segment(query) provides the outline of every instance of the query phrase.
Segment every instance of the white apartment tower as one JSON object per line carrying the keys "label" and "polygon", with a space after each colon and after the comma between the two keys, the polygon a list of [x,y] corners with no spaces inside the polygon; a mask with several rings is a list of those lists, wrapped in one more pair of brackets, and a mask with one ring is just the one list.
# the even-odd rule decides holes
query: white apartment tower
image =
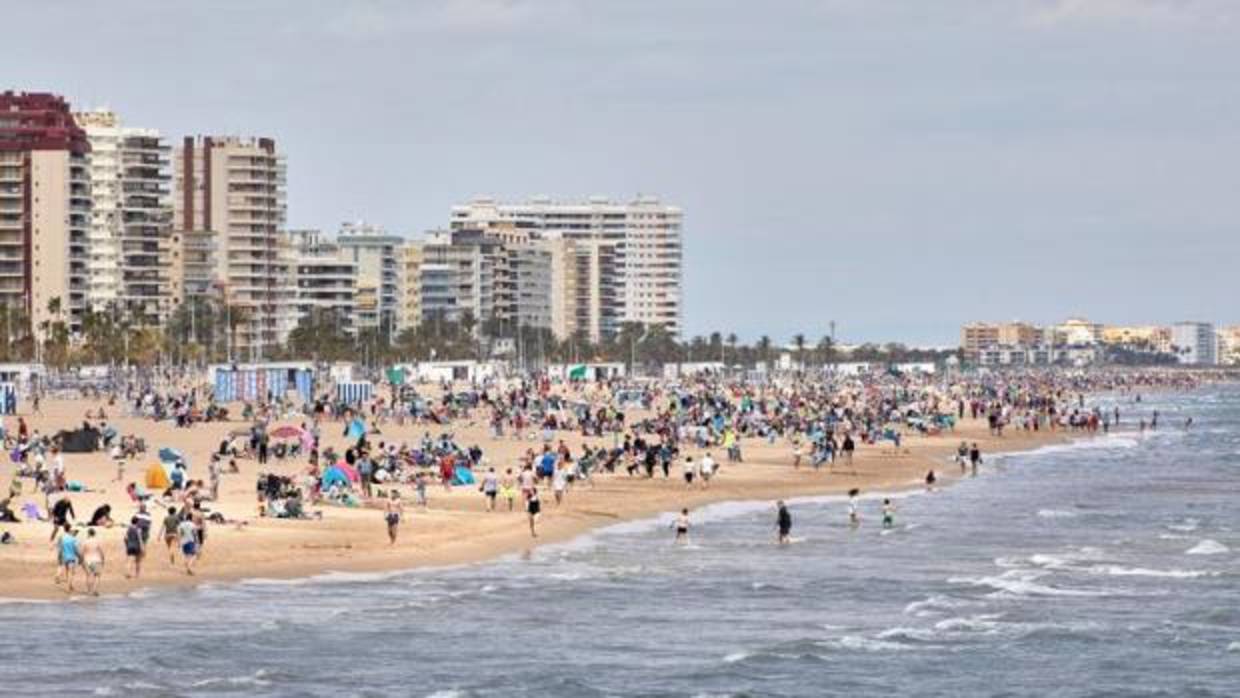
{"label": "white apartment tower", "polygon": [[86,305],[91,311],[119,313],[135,326],[159,326],[169,317],[181,292],[173,286],[180,281],[173,278],[173,256],[180,253],[173,247],[171,238],[170,149],[156,130],[124,127],[114,113],[105,109],[76,114],[75,120],[85,131],[91,146],[90,170],[93,205],[88,243],[89,254]]}
{"label": "white apartment tower", "polygon": [[1202,322],[1177,322],[1172,327],[1172,344],[1176,351],[1179,363],[1193,365],[1213,365],[1218,363],[1218,338],[1213,324]]}
{"label": "white apartment tower", "polygon": [[572,327],[596,341],[616,333],[625,322],[662,326],[673,336],[680,337],[683,319],[682,253],[682,211],[678,207],[665,205],[656,198],[642,196],[625,203],[595,197],[583,202],[557,202],[545,197],[518,203],[500,202],[491,198],[479,198],[451,209],[452,230],[480,230],[504,238],[515,233],[534,239],[563,239],[582,244],[582,255],[560,254],[560,259],[576,259],[583,269],[593,269],[586,287],[579,282],[574,293],[593,300],[593,307],[566,310],[580,321],[579,325],[564,318],[552,318],[553,327]]}

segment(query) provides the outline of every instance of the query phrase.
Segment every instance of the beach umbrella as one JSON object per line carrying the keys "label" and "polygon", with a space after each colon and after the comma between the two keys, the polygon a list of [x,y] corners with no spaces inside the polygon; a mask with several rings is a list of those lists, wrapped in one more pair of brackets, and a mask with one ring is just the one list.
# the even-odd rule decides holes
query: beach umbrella
{"label": "beach umbrella", "polygon": [[278,439],[286,439],[299,438],[303,436],[303,430],[299,427],[291,425],[284,425],[277,428],[270,432],[270,437]]}
{"label": "beach umbrella", "polygon": [[360,481],[360,474],[355,468],[344,461],[339,461],[334,467],[340,470],[347,476],[350,481],[356,482]]}

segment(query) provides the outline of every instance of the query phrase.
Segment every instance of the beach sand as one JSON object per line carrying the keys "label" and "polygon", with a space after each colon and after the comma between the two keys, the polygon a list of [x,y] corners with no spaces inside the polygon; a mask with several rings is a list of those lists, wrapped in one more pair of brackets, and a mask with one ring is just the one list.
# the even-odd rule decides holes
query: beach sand
{"label": "beach sand", "polygon": [[[516,511],[486,513],[484,498],[477,488],[429,486],[429,508],[425,512],[413,505],[411,486],[398,487],[406,497],[406,514],[397,545],[389,545],[381,509],[322,506],[323,520],[282,520],[257,517],[256,461],[239,461],[241,473],[223,475],[219,501],[207,504],[210,509],[249,522],[247,526],[209,525],[205,550],[192,577],[171,563],[158,533],[164,510],[151,507],[155,523],[141,579],[124,579],[123,525],[99,530],[108,558],[100,589],[102,595],[122,594],[148,587],[182,586],[251,578],[294,578],[329,572],[374,572],[477,562],[527,551],[537,544],[568,540],[595,528],[724,500],[764,500],[846,492],[855,487],[872,494],[920,488],[928,470],[934,468],[943,486],[959,476],[959,468],[949,461],[961,439],[980,444],[984,454],[1025,450],[1068,438],[1063,432],[1025,433],[1009,429],[1003,438],[989,437],[985,421],[965,419],[953,432],[931,437],[907,435],[898,455],[890,444],[858,447],[854,470],[839,463],[832,470],[813,471],[805,457],[799,471],[792,467],[792,448],[782,440],[772,446],[755,438],[743,441],[745,463],[727,464],[723,448],[711,452],[722,468],[708,489],[685,489],[678,462],[673,464],[670,480],[597,473],[594,487],[574,485],[561,507],[545,492],[538,539],[531,538],[519,497]],[[64,599],[69,594],[53,584],[56,555],[48,541],[52,527],[47,521],[0,525],[16,537],[16,544],[0,546],[0,598]],[[230,431],[248,426],[240,421],[203,424],[181,430],[166,422],[119,417],[120,407],[107,408],[109,423],[121,432],[146,438],[148,457],[128,462],[125,481],[140,481],[162,445],[182,450],[190,460],[191,477],[205,479],[209,455]],[[98,504],[110,503],[117,522],[126,522],[137,508],[130,502],[106,453],[65,454],[67,475],[96,491],[71,495],[79,520],[88,519]],[[479,445],[500,474],[528,448],[541,449],[541,441],[492,438],[482,421],[476,424],[455,423],[450,430],[462,446]],[[41,416],[25,416],[30,427],[46,434],[80,425],[86,409],[96,410],[103,404],[86,401],[46,401]],[[437,437],[442,427],[388,424],[370,440],[415,444],[426,431]],[[323,442],[344,450],[341,422],[327,422],[322,426]],[[305,460],[273,461],[265,469],[289,475],[305,470]],[[24,501],[44,501],[27,478],[14,510]],[[5,458],[0,468],[0,486],[7,487],[16,467]],[[557,433],[579,454],[583,436],[561,432]],[[7,417],[7,428],[16,432],[16,417]],[[610,439],[589,439],[590,443],[610,445]],[[79,573],[75,586],[80,589],[84,581]],[[281,420],[272,425],[300,422]]]}

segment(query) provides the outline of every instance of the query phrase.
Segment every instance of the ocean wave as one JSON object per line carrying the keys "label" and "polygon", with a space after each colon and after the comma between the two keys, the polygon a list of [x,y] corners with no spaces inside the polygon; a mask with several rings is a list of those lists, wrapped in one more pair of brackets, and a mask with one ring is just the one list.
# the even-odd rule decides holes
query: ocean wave
{"label": "ocean wave", "polygon": [[1074,518],[1078,515],[1074,512],[1064,510],[1048,509],[1041,509],[1036,512],[1037,516],[1041,518]]}
{"label": "ocean wave", "polygon": [[1099,565],[1083,569],[1088,573],[1113,576],[1142,576],[1186,579],[1207,576],[1217,576],[1217,572],[1197,570],[1186,570],[1178,569],[1162,570],[1142,568],[1131,568],[1114,565]]}
{"label": "ocean wave", "polygon": [[1227,652],[1240,652],[1240,641],[1234,641],[1229,644],[1227,648]]}
{"label": "ocean wave", "polygon": [[1171,524],[1167,524],[1165,527],[1169,530],[1179,532],[1191,532],[1197,530],[1200,523],[1198,519],[1189,517],[1177,523]]}
{"label": "ocean wave", "polygon": [[819,645],[830,649],[850,651],[879,652],[906,651],[914,648],[910,644],[875,638],[870,638],[858,635],[846,635],[841,637],[819,642]]}
{"label": "ocean wave", "polygon": [[909,603],[904,609],[905,614],[917,616],[938,615],[955,609],[977,605],[975,601],[950,597],[943,595],[932,595],[925,599]]}
{"label": "ocean wave", "polygon": [[1125,450],[1137,447],[1140,443],[1139,439],[1124,435],[1115,434],[1105,436],[1083,437],[1076,438],[1067,443],[1045,445],[1027,452],[1006,452],[995,456],[1042,456],[1083,451],[1102,450]]}
{"label": "ocean wave", "polygon": [[1184,553],[1190,555],[1214,555],[1227,553],[1231,550],[1227,546],[1212,539],[1203,539],[1196,545]]}
{"label": "ocean wave", "polygon": [[1049,575],[1047,571],[1023,569],[1013,569],[996,576],[972,577],[955,577],[947,579],[948,583],[987,587],[1018,597],[1041,596],[1080,597],[1102,597],[1115,595],[1120,592],[1114,590],[1055,587],[1041,583],[1038,580]]}
{"label": "ocean wave", "polygon": [[264,687],[269,686],[273,683],[265,677],[269,676],[267,670],[259,669],[254,674],[225,677],[212,677],[192,682],[188,685],[193,688],[206,688],[216,686],[247,686]]}

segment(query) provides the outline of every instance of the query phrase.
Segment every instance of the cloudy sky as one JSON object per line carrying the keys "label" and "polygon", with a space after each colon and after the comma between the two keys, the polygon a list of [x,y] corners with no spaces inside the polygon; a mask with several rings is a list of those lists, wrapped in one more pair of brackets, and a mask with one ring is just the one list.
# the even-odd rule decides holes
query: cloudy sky
{"label": "cloudy sky", "polygon": [[156,127],[175,139],[190,132],[273,135],[289,157],[289,225],[330,229],[360,217],[412,236],[445,223],[450,205],[484,193],[502,197],[658,194],[686,209],[686,324],[691,333],[735,330],[744,337],[821,336],[835,319],[841,339],[948,344],[966,319],[1053,321],[1073,313],[1117,324],[1199,318],[1240,323],[1240,3],[1233,0],[454,0],[337,3],[304,0],[191,3],[45,1],[7,6],[5,41],[0,46],[0,87],[63,92],[79,107],[109,105],[132,125]]}

